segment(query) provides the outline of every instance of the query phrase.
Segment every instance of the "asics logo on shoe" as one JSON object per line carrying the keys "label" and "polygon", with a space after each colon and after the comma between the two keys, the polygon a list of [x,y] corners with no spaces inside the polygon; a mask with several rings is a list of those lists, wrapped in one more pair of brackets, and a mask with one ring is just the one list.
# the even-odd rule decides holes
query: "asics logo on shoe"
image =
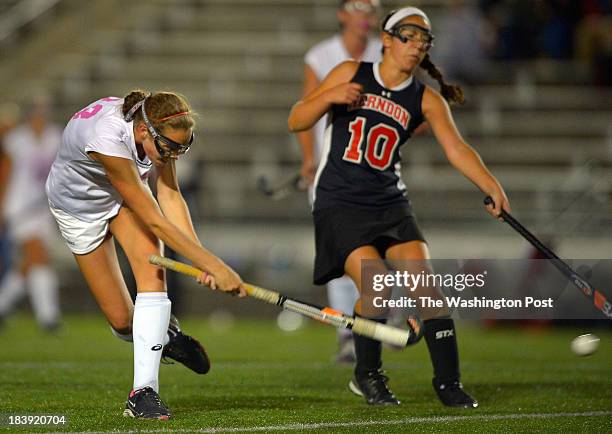
{"label": "asics logo on shoe", "polygon": [[449,329],[445,330],[441,330],[437,332],[436,333],[436,339],[440,339],[453,336],[454,334],[454,333],[453,329]]}
{"label": "asics logo on shoe", "polygon": [[164,347],[160,344],[158,344],[154,346],[150,349],[153,351],[159,351]]}

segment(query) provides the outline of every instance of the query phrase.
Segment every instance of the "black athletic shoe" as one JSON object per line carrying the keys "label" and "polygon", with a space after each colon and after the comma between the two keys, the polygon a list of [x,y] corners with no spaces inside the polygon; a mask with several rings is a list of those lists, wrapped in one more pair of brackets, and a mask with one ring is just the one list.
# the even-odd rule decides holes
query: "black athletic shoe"
{"label": "black athletic shoe", "polygon": [[168,343],[164,346],[162,354],[162,362],[169,363],[166,359],[171,359],[181,363],[198,374],[206,374],[210,369],[210,361],[204,348],[198,341],[190,336],[186,335],[181,331],[177,318],[172,314],[169,325],[168,332],[170,338]]}
{"label": "black athletic shoe", "polygon": [[437,395],[441,402],[446,406],[458,408],[474,408],[478,407],[478,402],[463,390],[462,384],[458,381],[444,384],[439,382],[435,377],[432,382]]}
{"label": "black athletic shoe", "polygon": [[356,375],[349,383],[349,389],[354,393],[365,398],[367,403],[371,405],[399,405],[400,403],[389,389],[387,386],[388,377],[384,375],[382,370],[368,372],[366,375],[357,377]]}
{"label": "black athletic shoe", "polygon": [[156,392],[150,387],[146,387],[141,389],[131,391],[127,400],[123,416],[127,417],[149,419],[153,419],[168,420],[171,416],[170,410],[167,407]]}

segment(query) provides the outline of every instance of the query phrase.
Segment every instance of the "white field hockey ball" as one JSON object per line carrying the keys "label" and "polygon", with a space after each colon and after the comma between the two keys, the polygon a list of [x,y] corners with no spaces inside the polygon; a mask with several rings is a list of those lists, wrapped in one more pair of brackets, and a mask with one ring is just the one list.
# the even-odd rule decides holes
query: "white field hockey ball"
{"label": "white field hockey ball", "polygon": [[573,353],[579,356],[587,356],[592,354],[598,349],[600,339],[596,336],[592,334],[585,334],[577,337],[572,340],[571,345],[571,349]]}

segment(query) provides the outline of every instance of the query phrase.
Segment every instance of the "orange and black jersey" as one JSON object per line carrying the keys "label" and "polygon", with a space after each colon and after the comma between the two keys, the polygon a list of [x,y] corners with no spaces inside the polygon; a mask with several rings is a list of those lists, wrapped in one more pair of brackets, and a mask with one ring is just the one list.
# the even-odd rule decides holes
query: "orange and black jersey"
{"label": "orange and black jersey", "polygon": [[424,120],[421,108],[421,103],[425,87],[420,81],[413,77],[393,89],[385,88],[380,77],[378,63],[361,62],[352,81],[363,85],[363,92],[359,100],[351,105],[333,105],[330,111],[329,122],[325,131],[323,156],[315,180],[315,195],[313,207],[315,211],[338,205],[361,208],[375,208],[409,203],[406,193],[406,188],[401,179],[401,160],[400,147]]}

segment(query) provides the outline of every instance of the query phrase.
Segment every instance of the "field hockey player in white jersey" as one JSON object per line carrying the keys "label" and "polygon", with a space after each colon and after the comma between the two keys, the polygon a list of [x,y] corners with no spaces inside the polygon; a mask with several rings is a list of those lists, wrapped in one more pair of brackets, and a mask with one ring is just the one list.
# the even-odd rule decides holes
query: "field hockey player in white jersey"
{"label": "field hockey player in white jersey", "polygon": [[[194,115],[184,97],[170,92],[149,93],[137,89],[122,99],[110,97],[96,101],[74,115],[65,128],[61,146],[46,183],[46,190],[51,211],[90,289],[111,326],[113,334],[126,341],[134,341],[134,383],[126,404],[124,416],[153,419],[169,419],[172,413],[159,397],[158,373],[161,356],[177,360],[201,375],[211,368],[207,355],[198,341],[182,333],[176,320],[170,313],[171,304],[166,293],[165,276],[162,270],[148,263],[149,254],[162,254],[163,243],[190,260],[199,269],[205,270],[197,279],[199,283],[228,292],[245,296],[241,278],[220,259],[203,247],[198,239],[176,177],[175,160],[188,151],[194,139]],[[125,251],[135,278],[138,294],[133,305],[120,270],[114,244],[115,238]],[[157,192],[155,199],[146,183],[149,177]]]}

